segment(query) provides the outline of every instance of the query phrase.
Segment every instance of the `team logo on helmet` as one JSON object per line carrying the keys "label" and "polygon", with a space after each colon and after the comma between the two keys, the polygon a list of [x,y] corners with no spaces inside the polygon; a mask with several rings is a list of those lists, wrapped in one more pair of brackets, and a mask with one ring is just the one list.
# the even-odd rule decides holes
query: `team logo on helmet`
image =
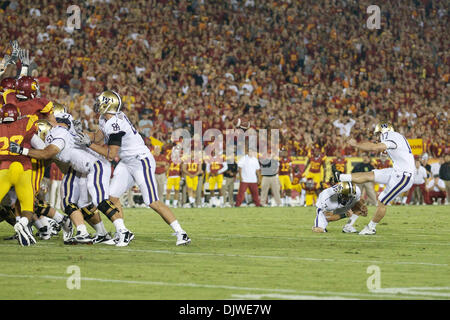
{"label": "team logo on helmet", "polygon": [[122,101],[120,95],[114,91],[105,91],[97,97],[96,102],[94,105],[94,112],[102,114],[107,114],[105,113],[114,114],[119,113],[122,106]]}

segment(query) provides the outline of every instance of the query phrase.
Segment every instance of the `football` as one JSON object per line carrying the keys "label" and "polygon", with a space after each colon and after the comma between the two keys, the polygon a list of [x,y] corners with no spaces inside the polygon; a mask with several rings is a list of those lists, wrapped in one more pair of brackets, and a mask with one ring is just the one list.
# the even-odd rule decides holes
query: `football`
{"label": "football", "polygon": [[249,129],[251,125],[249,119],[248,121],[245,117],[243,118],[238,118],[235,122],[235,127],[240,129],[245,130]]}

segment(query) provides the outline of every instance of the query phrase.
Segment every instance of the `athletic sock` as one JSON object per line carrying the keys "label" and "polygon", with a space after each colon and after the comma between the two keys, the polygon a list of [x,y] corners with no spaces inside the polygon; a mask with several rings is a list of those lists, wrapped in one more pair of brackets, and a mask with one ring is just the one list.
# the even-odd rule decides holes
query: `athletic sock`
{"label": "athletic sock", "polygon": [[370,227],[368,228],[375,229],[377,224],[378,223],[376,223],[372,221],[370,221],[368,225]]}
{"label": "athletic sock", "polygon": [[220,196],[219,201],[220,201],[220,205],[223,205],[224,203],[224,197],[222,196]]}
{"label": "athletic sock", "polygon": [[127,230],[124,224],[124,223],[123,219],[119,218],[120,219],[117,219],[113,221],[113,225],[115,226],[117,232],[125,231]]}
{"label": "athletic sock", "polygon": [[56,209],[55,216],[54,214],[53,218],[57,223],[61,223],[63,221],[64,215],[57,210]]}
{"label": "athletic sock", "polygon": [[178,200],[173,200],[173,206],[176,207],[178,203]]}
{"label": "athletic sock", "polygon": [[340,174],[339,178],[341,182],[342,180],[342,182],[345,181],[350,182],[352,181],[352,177],[351,174]]}
{"label": "athletic sock", "polygon": [[106,235],[107,233],[106,229],[105,229],[103,221],[100,221],[100,222],[96,224],[93,226],[97,233],[97,235],[102,236]]}
{"label": "athletic sock", "polygon": [[38,219],[35,221],[34,222],[35,227],[39,230],[43,227],[44,227],[43,221],[40,219]]}
{"label": "athletic sock", "polygon": [[359,216],[355,214],[352,214],[349,219],[348,223],[347,224],[351,226],[353,226],[354,222],[355,223]]}
{"label": "athletic sock", "polygon": [[183,230],[180,225],[178,221],[177,220],[173,221],[170,225],[170,226],[176,234],[177,233],[182,233],[183,231]]}
{"label": "athletic sock", "polygon": [[170,200],[167,200],[166,198],[165,203],[168,207],[170,204]]}
{"label": "athletic sock", "polygon": [[86,226],[83,224],[81,224],[76,227],[77,228],[77,232],[81,232],[79,233],[83,235],[88,233],[87,230]]}
{"label": "athletic sock", "polygon": [[189,197],[189,201],[191,204],[195,203],[195,198],[191,197]]}

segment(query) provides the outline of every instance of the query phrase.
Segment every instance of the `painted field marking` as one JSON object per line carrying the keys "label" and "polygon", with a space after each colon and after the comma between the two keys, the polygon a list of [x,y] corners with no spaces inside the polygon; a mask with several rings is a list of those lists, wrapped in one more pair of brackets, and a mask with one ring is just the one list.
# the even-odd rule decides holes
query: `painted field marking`
{"label": "painted field marking", "polygon": [[[371,299],[375,297],[384,298],[382,297],[398,298],[407,297],[397,293],[395,294],[380,292],[361,293],[349,292],[310,291],[306,291],[290,289],[270,288],[262,288],[244,287],[224,285],[201,284],[191,283],[175,283],[155,281],[142,281],[130,280],[108,279],[82,277],[81,281],[88,281],[108,283],[127,284],[147,285],[156,286],[185,287],[196,288],[219,289],[231,290],[250,291],[258,291],[267,292],[270,294],[303,295],[308,295],[312,294],[317,295],[330,295],[338,297],[344,296],[353,297],[365,297]],[[47,275],[22,275],[6,274],[0,273],[0,278],[17,278],[36,279],[67,280],[68,277]],[[422,297],[426,297],[429,295],[425,293]]]}
{"label": "painted field marking", "polygon": [[[116,253],[135,252],[176,255],[199,256],[224,257],[229,258],[241,258],[275,260],[295,260],[299,261],[322,262],[345,263],[355,263],[382,264],[405,265],[422,265],[427,266],[448,267],[448,264],[441,264],[424,262],[404,261],[391,261],[369,260],[339,259],[318,258],[291,256],[278,256],[256,255],[238,254],[216,253],[192,252],[186,252],[166,250],[135,249],[127,248],[96,248],[94,249],[90,246],[88,247],[81,245],[71,246],[71,250],[92,250],[107,251]],[[0,244],[0,246],[12,246],[10,245]]]}
{"label": "painted field marking", "polygon": [[245,299],[254,300],[269,299],[292,300],[361,300],[356,298],[351,298],[339,296],[325,296],[303,295],[289,295],[283,294],[269,293],[267,294],[232,294],[232,299],[245,300]]}

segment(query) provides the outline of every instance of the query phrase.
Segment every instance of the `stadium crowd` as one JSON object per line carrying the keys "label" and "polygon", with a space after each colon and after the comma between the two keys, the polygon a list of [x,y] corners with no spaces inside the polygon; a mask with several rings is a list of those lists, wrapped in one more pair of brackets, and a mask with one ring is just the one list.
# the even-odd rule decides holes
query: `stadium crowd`
{"label": "stadium crowd", "polygon": [[75,118],[83,119],[85,127],[93,128],[97,120],[92,109],[95,95],[107,88],[120,92],[130,119],[146,138],[152,137],[168,144],[173,129],[192,128],[194,121],[202,121],[203,129],[216,128],[223,130],[234,127],[235,118],[246,114],[254,128],[280,129],[282,146],[290,156],[313,156],[315,148],[327,156],[358,156],[357,151],[345,144],[345,139],[351,135],[358,140],[369,137],[377,118],[392,122],[395,129],[409,138],[423,138],[423,151],[435,159],[449,154],[448,129],[450,58],[448,54],[448,2],[424,0],[406,1],[377,1],[382,13],[380,30],[369,30],[366,26],[368,1],[255,1],[251,0],[207,1],[132,0],[126,1],[90,0],[81,5],[81,29],[68,28],[67,4],[56,0],[43,0],[38,3],[28,0],[0,1],[2,12],[0,42],[0,52],[7,52],[10,38],[14,38],[34,55],[30,73],[38,79],[42,92],[50,99],[66,104]]}

